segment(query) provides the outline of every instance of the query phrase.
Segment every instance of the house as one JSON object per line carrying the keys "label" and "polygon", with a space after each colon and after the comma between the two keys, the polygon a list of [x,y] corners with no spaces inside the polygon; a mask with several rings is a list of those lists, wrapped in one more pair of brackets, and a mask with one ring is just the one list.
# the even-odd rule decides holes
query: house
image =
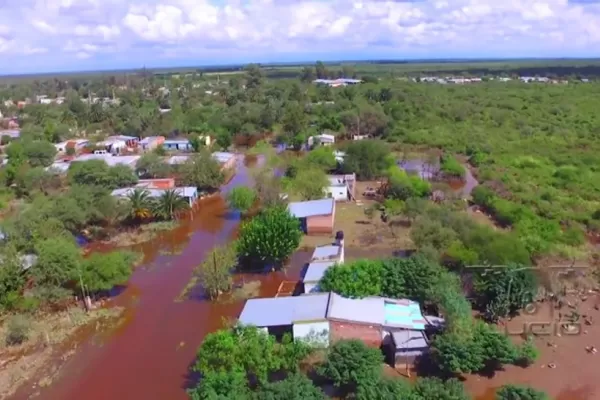
{"label": "house", "polygon": [[136,187],[152,189],[175,189],[175,179],[171,178],[157,178],[155,179],[140,179],[136,185]]}
{"label": "house", "polygon": [[143,139],[139,141],[139,146],[140,145],[143,151],[151,151],[164,144],[165,138],[164,136],[151,136],[149,137],[143,138]]}
{"label": "house", "polygon": [[111,154],[83,154],[73,159],[73,162],[77,162],[93,160],[97,159],[105,161],[108,165],[112,167],[118,165],[124,165],[129,167],[135,169],[137,162],[140,158],[140,156],[133,155],[127,156],[114,156]]}
{"label": "house", "polygon": [[294,340],[308,341],[312,344],[325,347],[340,340],[357,339],[374,348],[383,348],[390,363],[396,364],[400,362],[413,363],[415,357],[428,351],[427,335],[444,327],[444,320],[437,317],[423,316],[418,303],[405,299],[391,299],[380,297],[370,297],[359,299],[345,298],[333,292],[304,294],[299,296],[253,299],[247,300],[239,318],[239,323],[256,326],[277,337],[281,337],[286,333],[291,333]]}
{"label": "house", "polygon": [[294,340],[310,341],[317,346],[327,347],[329,343],[329,322],[326,317],[330,293],[318,293],[298,296],[269,298],[251,299],[246,302],[239,318],[239,322],[246,325],[252,325],[262,329],[266,332],[277,337],[281,337],[286,333],[291,333]]}
{"label": "house", "polygon": [[325,85],[331,87],[340,87],[362,83],[362,80],[356,79],[340,78],[338,79],[333,80],[327,79],[317,79],[313,81],[314,84],[321,85]]}
{"label": "house", "polygon": [[119,154],[125,152],[127,145],[126,141],[124,140],[109,137],[105,140],[96,143],[96,146],[104,148],[108,152],[114,154]]}
{"label": "house", "polygon": [[231,170],[235,168],[236,164],[236,158],[235,154],[227,152],[214,152],[213,154],[212,152],[212,157],[220,163],[222,171],[223,170]]}
{"label": "house", "polygon": [[143,186],[136,186],[132,187],[117,189],[112,191],[112,196],[122,198],[126,198],[130,196],[136,189],[142,189],[147,193],[149,197],[154,198],[158,198],[162,195],[168,190],[174,190],[177,194],[185,199],[190,207],[193,207],[194,203],[198,200],[198,191],[196,187],[177,187],[166,189],[160,189],[150,188]]}
{"label": "house", "polygon": [[163,142],[163,148],[168,151],[190,151],[194,149],[188,139],[168,139]]}
{"label": "house", "polygon": [[327,199],[293,202],[288,205],[288,209],[291,214],[300,220],[302,230],[307,234],[333,234],[335,215],[335,201],[332,197]]}
{"label": "house", "polygon": [[344,251],[343,242],[330,245],[316,247],[308,265],[302,281],[303,285],[304,293],[315,293],[320,291],[319,283],[327,270],[337,264],[340,264],[344,262]]}
{"label": "house", "polygon": [[332,198],[336,201],[347,201],[355,198],[356,174],[347,174],[345,175],[328,175],[329,185],[324,189],[326,197]]}
{"label": "house", "polygon": [[307,143],[309,147],[313,147],[317,145],[318,144],[325,146],[332,146],[335,142],[335,136],[328,134],[319,134],[321,135],[310,136],[307,141]]}
{"label": "house", "polygon": [[140,139],[138,137],[125,135],[113,135],[115,136],[110,136],[106,139],[112,141],[125,142],[126,146],[132,148],[136,148],[139,144]]}
{"label": "house", "polygon": [[62,142],[55,144],[54,145],[58,153],[64,153],[66,152],[68,148],[73,148],[76,152],[80,150],[89,144],[89,140],[83,139],[74,139],[76,140],[71,140]]}
{"label": "house", "polygon": [[12,139],[16,139],[20,137],[20,130],[18,129],[9,129],[5,130],[0,130],[0,137],[4,136],[8,136]]}

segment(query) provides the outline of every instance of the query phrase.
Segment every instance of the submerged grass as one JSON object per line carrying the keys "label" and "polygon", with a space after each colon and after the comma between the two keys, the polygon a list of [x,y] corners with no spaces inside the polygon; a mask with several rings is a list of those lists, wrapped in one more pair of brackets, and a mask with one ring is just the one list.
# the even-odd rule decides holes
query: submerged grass
{"label": "submerged grass", "polygon": [[154,239],[164,232],[175,229],[179,224],[175,221],[164,221],[160,222],[154,222],[142,225],[138,229],[121,232],[115,235],[108,240],[107,243],[116,245],[122,247],[135,245],[150,241]]}

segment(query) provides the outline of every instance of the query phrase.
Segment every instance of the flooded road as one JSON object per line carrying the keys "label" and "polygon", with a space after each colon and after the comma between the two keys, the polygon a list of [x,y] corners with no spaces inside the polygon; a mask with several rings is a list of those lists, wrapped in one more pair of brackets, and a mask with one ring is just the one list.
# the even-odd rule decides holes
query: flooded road
{"label": "flooded road", "polygon": [[[188,367],[194,360],[196,350],[206,334],[222,327],[225,317],[237,317],[244,301],[221,304],[208,302],[198,296],[182,302],[175,301],[190,278],[194,269],[214,246],[228,242],[235,234],[239,221],[238,213],[229,213],[222,195],[203,200],[193,218],[171,233],[157,240],[137,247],[145,256],[145,263],[135,271],[126,289],[114,300],[114,304],[126,306],[126,320],[115,331],[104,337],[84,341],[76,355],[65,364],[57,381],[48,387],[41,390],[26,386],[12,398],[27,399],[33,394],[39,394],[38,398],[51,400],[164,399],[174,400],[187,399],[185,390],[188,386]],[[248,276],[243,279],[261,279],[261,296],[273,296],[282,280],[297,279],[301,268],[291,268],[285,271],[262,276]],[[225,193],[233,187],[250,184],[248,169],[240,158],[236,176],[222,189]]]}

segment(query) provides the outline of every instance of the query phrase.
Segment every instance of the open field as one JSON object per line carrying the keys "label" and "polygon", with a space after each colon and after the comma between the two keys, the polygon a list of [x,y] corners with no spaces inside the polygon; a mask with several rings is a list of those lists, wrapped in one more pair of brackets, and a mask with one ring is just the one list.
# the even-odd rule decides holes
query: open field
{"label": "open field", "polygon": [[[381,221],[377,213],[371,220],[366,216],[364,210],[376,204],[375,200],[365,198],[361,194],[367,186],[377,187],[377,182],[358,182],[356,191],[357,197],[357,202],[337,202],[336,209],[334,232],[344,231],[345,248],[361,249],[365,251],[378,250],[386,250],[390,252],[408,250],[413,248],[409,235],[410,228],[400,221],[394,220],[387,224]],[[313,247],[331,242],[331,237],[313,236],[303,236],[301,247]]]}
{"label": "open field", "polygon": [[[326,68],[339,69],[349,66],[356,74],[377,76],[388,75],[407,76],[434,73],[461,74],[465,73],[478,75],[499,73],[528,75],[545,74],[568,75],[580,74],[590,77],[600,76],[600,59],[515,59],[493,60],[468,60],[402,60],[324,61]],[[0,84],[5,83],[24,82],[57,77],[75,79],[88,79],[115,76],[123,77],[149,73],[165,77],[172,76],[182,77],[194,74],[203,74],[209,76],[242,74],[245,65],[235,65],[211,66],[190,66],[166,68],[157,67],[144,69],[141,65],[139,69],[66,72],[59,72],[36,74],[0,76]],[[274,78],[297,78],[305,66],[314,66],[316,60],[299,63],[258,63],[267,77]]]}

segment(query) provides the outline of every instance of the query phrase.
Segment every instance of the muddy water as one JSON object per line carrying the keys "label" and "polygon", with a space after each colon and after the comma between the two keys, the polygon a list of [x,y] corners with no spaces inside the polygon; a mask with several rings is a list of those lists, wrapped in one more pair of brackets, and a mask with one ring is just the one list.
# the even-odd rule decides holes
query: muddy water
{"label": "muddy water", "polygon": [[[60,376],[54,384],[42,390],[38,398],[64,400],[78,399],[95,400],[118,399],[187,399],[185,391],[189,384],[188,367],[194,360],[196,349],[206,334],[221,327],[226,317],[238,317],[243,302],[213,303],[204,300],[199,292],[189,300],[180,303],[175,300],[188,281],[193,270],[213,246],[227,242],[234,234],[239,222],[239,215],[228,212],[222,196],[203,200],[196,214],[172,234],[137,248],[145,254],[145,264],[134,273],[126,289],[113,302],[126,307],[125,322],[107,336],[84,341],[76,355],[64,365]],[[261,296],[274,296],[282,280],[298,279],[303,260],[296,259],[310,256],[299,253],[293,263],[293,267],[284,272],[273,273],[266,276],[243,276],[244,280],[262,280]],[[224,193],[236,186],[249,184],[248,168],[239,160],[237,175],[224,187]],[[14,399],[25,399],[38,390],[27,386]]]}
{"label": "muddy water", "polygon": [[[437,166],[433,165],[422,159],[413,159],[399,162],[399,166],[406,171],[417,175],[426,180],[433,180],[439,170]],[[467,164],[463,164],[465,171],[465,176],[464,180],[451,180],[447,182],[448,186],[452,189],[453,192],[462,196],[469,196],[474,188],[479,184]]]}

